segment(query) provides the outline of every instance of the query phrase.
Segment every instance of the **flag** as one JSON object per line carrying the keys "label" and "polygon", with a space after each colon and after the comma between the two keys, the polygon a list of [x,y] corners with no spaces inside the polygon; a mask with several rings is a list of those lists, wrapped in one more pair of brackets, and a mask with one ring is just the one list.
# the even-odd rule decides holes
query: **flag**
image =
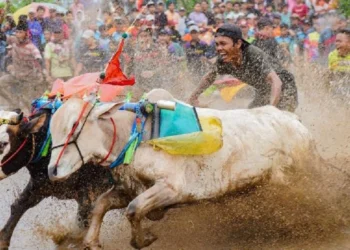
{"label": "flag", "polygon": [[118,49],[109,62],[105,70],[105,75],[101,82],[101,84],[119,85],[120,86],[134,85],[135,83],[135,78],[127,78],[125,74],[123,72],[120,67],[120,63],[119,58],[122,52],[124,44],[125,38],[123,37],[119,45]]}

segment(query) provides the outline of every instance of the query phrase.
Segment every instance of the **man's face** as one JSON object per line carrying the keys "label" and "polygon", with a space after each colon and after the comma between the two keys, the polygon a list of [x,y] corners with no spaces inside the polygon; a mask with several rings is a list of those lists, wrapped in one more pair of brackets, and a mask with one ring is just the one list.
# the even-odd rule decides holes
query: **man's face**
{"label": "man's face", "polygon": [[83,20],[83,13],[81,12],[77,12],[77,20],[80,20],[78,21]]}
{"label": "man's face", "polygon": [[148,8],[148,10],[150,14],[154,14],[156,9],[154,5],[150,5]]}
{"label": "man's face", "polygon": [[288,33],[288,28],[284,27],[282,28],[281,29],[281,36],[288,36],[289,32]]}
{"label": "man's face", "polygon": [[90,37],[91,38],[84,38],[84,44],[89,47],[90,46],[93,44],[94,38]]}
{"label": "man's face", "polygon": [[200,4],[196,4],[194,8],[195,12],[201,12],[202,10],[201,5]]}
{"label": "man's face", "polygon": [[104,13],[103,16],[103,20],[106,21],[104,22],[109,21],[110,17],[111,16],[107,13]]}
{"label": "man's face", "polygon": [[100,33],[102,35],[100,36],[104,38],[107,37],[108,35],[107,29],[102,29]]}
{"label": "man's face", "polygon": [[97,25],[93,22],[91,23],[89,23],[88,28],[89,29],[95,31],[97,30]]}
{"label": "man's face", "polygon": [[216,27],[220,27],[223,23],[223,20],[218,18],[216,20],[215,18]]}
{"label": "man's face", "polygon": [[231,2],[227,2],[229,3],[226,3],[226,11],[228,12],[232,11],[233,7],[232,3]]}
{"label": "man's face", "polygon": [[190,32],[192,40],[199,40],[199,32],[195,31],[191,31],[191,34]]}
{"label": "man's face", "polygon": [[283,6],[282,12],[285,14],[289,13],[288,12],[288,7],[286,5],[284,8]]}
{"label": "man's face", "polygon": [[184,17],[186,13],[186,12],[182,10],[183,11],[179,11],[179,15],[182,17]]}
{"label": "man's face", "polygon": [[338,23],[338,28],[339,30],[344,29],[347,27],[347,21],[345,20],[339,20]]}
{"label": "man's face", "polygon": [[208,9],[208,4],[207,3],[203,1],[201,4],[201,7],[203,11],[207,11]]}
{"label": "man's face", "polygon": [[66,17],[67,21],[69,21],[69,22],[73,21],[74,17],[73,19],[73,14],[72,13],[68,13]]}
{"label": "man's face", "polygon": [[340,56],[346,56],[350,54],[350,36],[346,34],[340,33],[336,35],[336,48]]}
{"label": "man's face", "polygon": [[158,40],[161,45],[168,45],[170,41],[170,36],[165,34],[161,34],[160,36],[159,34]]}
{"label": "man's face", "polygon": [[236,3],[236,4],[233,5],[233,11],[238,12],[240,11],[240,5]]}
{"label": "man's face", "polygon": [[26,31],[18,30],[16,32],[16,38],[20,41],[24,41],[22,40],[26,39],[27,35],[27,32]]}
{"label": "man's face", "polygon": [[53,36],[53,41],[56,43],[58,43],[62,41],[63,39],[63,33],[61,32],[59,33],[54,33]]}
{"label": "man's face", "polygon": [[52,19],[56,17],[56,11],[54,10],[50,10],[50,18]]}
{"label": "man's face", "polygon": [[220,14],[220,8],[216,6],[213,8],[214,15],[219,14]]}
{"label": "man's face", "polygon": [[219,36],[215,38],[216,46],[216,50],[221,59],[226,63],[234,61],[236,59],[241,56],[242,50],[241,52],[242,41],[240,40],[236,43],[234,44],[231,38],[223,36]]}
{"label": "man's face", "polygon": [[291,20],[291,24],[294,25],[299,25],[299,19],[296,18],[292,18]]}
{"label": "man's face", "polygon": [[304,1],[302,0],[296,0],[297,5],[298,4],[300,4]]}
{"label": "man's face", "polygon": [[51,32],[50,31],[46,31],[45,30],[44,35],[46,42],[50,42],[51,40]]}
{"label": "man's face", "polygon": [[240,25],[241,30],[243,35],[245,36],[248,35],[249,29],[249,28],[248,24],[243,24],[245,25]]}
{"label": "man's face", "polygon": [[32,20],[35,18],[35,13],[33,12],[29,12],[28,15],[29,19]]}
{"label": "man's face", "polygon": [[308,24],[304,24],[303,26],[302,24],[302,28],[304,32],[306,32],[312,27]]}
{"label": "man's face", "polygon": [[175,10],[175,6],[172,2],[170,5],[169,3],[168,9],[173,12]]}
{"label": "man's face", "polygon": [[260,30],[260,34],[261,33],[264,35],[271,37],[273,36],[273,27],[271,26],[266,26]]}
{"label": "man's face", "polygon": [[274,18],[273,20],[273,24],[277,26],[279,26],[281,22],[282,21],[278,18]]}
{"label": "man's face", "polygon": [[157,8],[158,12],[163,12],[164,11],[164,7],[161,3],[161,5],[158,5]]}
{"label": "man's face", "polygon": [[40,20],[41,19],[44,17],[44,12],[45,14],[44,10],[41,10],[41,9],[37,11],[37,16]]}
{"label": "man's face", "polygon": [[225,12],[226,8],[226,6],[222,4],[221,4],[219,8],[220,8],[220,13],[223,14]]}
{"label": "man's face", "polygon": [[273,11],[272,6],[268,6],[266,9],[266,10],[268,13],[272,13],[272,9]]}
{"label": "man's face", "polygon": [[144,32],[140,33],[138,37],[138,41],[142,44],[150,44],[152,40],[152,37],[150,33],[148,32]]}
{"label": "man's face", "polygon": [[63,16],[60,14],[58,14],[57,17],[58,20],[63,20]]}
{"label": "man's face", "polygon": [[235,20],[233,18],[229,18],[228,20],[227,18],[227,23],[235,25],[233,24],[235,24]]}

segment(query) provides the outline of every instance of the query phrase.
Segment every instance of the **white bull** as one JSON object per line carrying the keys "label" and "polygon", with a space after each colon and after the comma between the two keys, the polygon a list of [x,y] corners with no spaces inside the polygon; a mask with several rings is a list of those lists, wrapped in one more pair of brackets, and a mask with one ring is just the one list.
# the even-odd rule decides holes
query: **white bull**
{"label": "white bull", "polygon": [[[99,249],[98,240],[100,227],[105,213],[110,209],[127,207],[127,216],[132,226],[132,237],[131,244],[136,248],[142,248],[151,244],[157,238],[150,233],[143,231],[140,223],[144,216],[155,210],[177,204],[194,202],[199,200],[216,198],[241,189],[263,183],[287,183],[286,170],[299,168],[314,155],[315,151],[312,137],[307,129],[301,124],[296,115],[279,110],[271,106],[256,108],[257,109],[221,111],[209,109],[197,109],[199,116],[214,116],[221,119],[223,128],[223,147],[214,154],[199,156],[176,156],[168,154],[163,151],[155,151],[149,144],[141,144],[137,150],[132,164],[119,166],[112,172],[117,183],[115,189],[109,191],[101,196],[96,204],[93,214],[92,223],[84,243],[93,249]],[[103,165],[107,166],[115,160],[128,140],[131,128],[135,118],[135,114],[128,111],[118,111],[119,104],[104,104],[93,109],[87,118],[91,105],[86,110],[75,133],[81,132],[77,143],[85,162],[90,161],[99,162],[106,156],[112,144],[113,127],[109,119],[114,119],[117,130],[117,143],[108,159]],[[54,115],[51,123],[52,141],[54,146],[64,143],[71,129],[76,122],[84,104],[83,100],[71,99],[64,104]],[[63,180],[81,167],[82,162],[77,149],[71,143],[65,150],[59,163],[55,167],[61,148],[53,149],[49,170],[50,179],[54,181]],[[149,98],[153,101],[160,99],[172,99],[171,95],[161,90],[154,90],[149,93]],[[149,139],[150,121],[146,125],[146,134],[144,139]],[[81,131],[82,124],[86,119],[86,123]]]}

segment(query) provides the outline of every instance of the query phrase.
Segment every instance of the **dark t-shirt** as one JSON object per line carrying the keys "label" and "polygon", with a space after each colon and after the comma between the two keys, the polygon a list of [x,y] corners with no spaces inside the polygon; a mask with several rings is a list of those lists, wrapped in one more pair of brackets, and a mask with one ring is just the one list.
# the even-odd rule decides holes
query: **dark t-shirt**
{"label": "dark t-shirt", "polygon": [[282,90],[287,89],[296,89],[293,75],[286,70],[275,60],[273,60],[261,50],[253,45],[249,45],[249,46],[243,49],[242,65],[238,67],[234,67],[231,63],[225,63],[219,60],[217,61],[216,66],[216,73],[222,75],[230,75],[253,87],[260,93],[266,94],[270,93],[271,87],[266,81],[268,74],[274,71],[280,78],[282,82]]}
{"label": "dark t-shirt", "polygon": [[274,38],[264,39],[256,38],[251,44],[259,48],[269,56],[270,56],[271,60],[278,60],[278,62],[284,64],[282,63],[288,62],[288,58],[283,51],[281,47]]}
{"label": "dark t-shirt", "polygon": [[98,72],[103,70],[105,65],[108,61],[107,53],[105,51],[98,47],[97,47],[93,49],[86,48],[85,46],[81,48],[79,57],[77,60],[78,63],[82,63],[83,65],[83,71],[84,73],[91,72]]}

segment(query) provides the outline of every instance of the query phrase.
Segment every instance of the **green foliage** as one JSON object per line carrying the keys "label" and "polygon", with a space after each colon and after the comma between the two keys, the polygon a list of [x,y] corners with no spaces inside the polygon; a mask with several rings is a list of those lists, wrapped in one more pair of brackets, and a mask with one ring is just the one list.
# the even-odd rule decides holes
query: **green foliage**
{"label": "green foliage", "polygon": [[188,13],[192,12],[194,7],[197,2],[199,2],[199,0],[182,0],[180,1],[182,6],[185,8],[187,13]]}
{"label": "green foliage", "polygon": [[[53,0],[42,0],[38,1],[32,0],[11,0],[10,3],[10,8],[9,8],[11,13],[13,13],[17,11],[17,10],[26,6],[32,3],[33,2],[41,2],[50,3],[54,3],[57,1]],[[5,8],[5,3],[1,3],[3,4],[0,4],[0,8]]]}
{"label": "green foliage", "polygon": [[339,8],[342,14],[343,14],[347,17],[350,17],[350,1],[348,0],[339,0]]}

